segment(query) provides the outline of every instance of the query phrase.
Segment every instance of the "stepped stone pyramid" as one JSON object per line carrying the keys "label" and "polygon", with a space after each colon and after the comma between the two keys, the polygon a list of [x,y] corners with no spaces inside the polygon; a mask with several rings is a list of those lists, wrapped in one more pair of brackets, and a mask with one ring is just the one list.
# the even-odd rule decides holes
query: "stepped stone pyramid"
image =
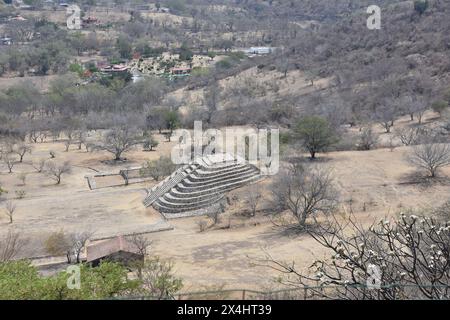
{"label": "stepped stone pyramid", "polygon": [[241,187],[258,180],[261,178],[259,169],[255,166],[247,163],[243,159],[237,160],[232,156],[228,154],[216,154],[198,158],[194,161],[180,168],[160,183],[148,191],[148,195],[144,201],[146,207],[152,206],[167,218],[171,218],[207,214],[208,210],[216,207],[224,197],[225,193],[231,190]]}

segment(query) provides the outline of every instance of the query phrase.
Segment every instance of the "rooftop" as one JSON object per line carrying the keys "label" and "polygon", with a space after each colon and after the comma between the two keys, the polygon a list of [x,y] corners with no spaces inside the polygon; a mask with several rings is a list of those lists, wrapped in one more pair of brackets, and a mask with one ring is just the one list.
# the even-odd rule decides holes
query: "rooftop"
{"label": "rooftop", "polygon": [[117,252],[122,251],[130,252],[138,254],[136,247],[122,236],[117,237],[109,240],[106,240],[87,246],[86,251],[86,261],[89,262],[103,258]]}

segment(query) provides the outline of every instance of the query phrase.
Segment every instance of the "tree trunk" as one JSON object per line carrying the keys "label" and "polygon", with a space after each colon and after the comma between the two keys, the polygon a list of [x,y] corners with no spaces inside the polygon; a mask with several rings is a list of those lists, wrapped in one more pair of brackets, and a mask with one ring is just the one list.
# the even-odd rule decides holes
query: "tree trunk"
{"label": "tree trunk", "polygon": [[307,216],[306,212],[302,212],[299,220],[299,224],[301,227],[305,227],[306,223],[306,220]]}

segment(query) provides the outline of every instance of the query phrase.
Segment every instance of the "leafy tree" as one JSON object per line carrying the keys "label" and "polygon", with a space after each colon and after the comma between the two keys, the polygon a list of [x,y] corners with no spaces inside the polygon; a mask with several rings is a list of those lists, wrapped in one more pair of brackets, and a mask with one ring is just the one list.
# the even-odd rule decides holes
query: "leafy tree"
{"label": "leafy tree", "polygon": [[437,101],[433,103],[432,106],[433,111],[437,113],[441,116],[444,111],[448,108],[448,103],[445,101]]}
{"label": "leafy tree", "polygon": [[95,147],[113,154],[116,161],[120,160],[123,153],[129,150],[138,144],[141,143],[142,139],[136,130],[125,127],[119,127],[109,130],[105,135],[101,143]]}
{"label": "leafy tree", "polygon": [[182,281],[173,275],[173,268],[171,263],[163,261],[158,258],[154,258],[144,263],[141,274],[137,279],[129,279],[128,274],[129,270],[118,263],[104,262],[94,268],[84,264],[80,265],[80,289],[69,289],[67,285],[70,274],[64,271],[50,277],[40,276],[36,267],[27,260],[0,262],[0,299],[5,300],[85,300],[108,299],[120,296],[121,297],[141,295],[151,296],[160,299],[168,298],[182,287]]}
{"label": "leafy tree", "polygon": [[76,63],[72,63],[69,67],[69,71],[76,73],[80,76],[82,75],[83,71],[84,71],[82,66],[80,64]]}
{"label": "leafy tree", "polygon": [[0,263],[0,299],[13,300],[25,300],[29,299],[72,300],[99,299],[105,299],[114,297],[127,295],[137,289],[140,283],[138,280],[130,280],[127,276],[127,269],[120,265],[115,263],[104,262],[99,267],[93,268],[86,265],[80,265],[81,285],[80,290],[70,290],[66,284],[70,275],[64,271],[52,277],[46,277],[40,276],[37,269],[28,261],[13,261],[11,262]]}
{"label": "leafy tree", "polygon": [[417,11],[421,16],[428,8],[429,4],[427,0],[415,0],[414,3],[414,7],[415,11]]}
{"label": "leafy tree", "polygon": [[0,263],[0,299],[5,300],[15,300],[38,299],[44,283],[43,279],[39,275],[37,269],[27,261],[10,261],[6,262]]}
{"label": "leafy tree", "polygon": [[131,40],[127,37],[124,35],[120,35],[117,40],[117,48],[119,52],[121,58],[126,59],[130,59],[132,56],[132,51]]}
{"label": "leafy tree", "polygon": [[153,151],[153,148],[157,147],[159,144],[159,143],[150,132],[147,132],[144,136],[144,140],[143,145],[144,151]]}
{"label": "leafy tree", "polygon": [[170,131],[170,134],[172,134],[174,130],[178,127],[179,123],[179,117],[177,112],[175,111],[167,111],[165,115],[165,119],[166,129]]}
{"label": "leafy tree", "polygon": [[172,163],[172,160],[168,157],[161,156],[158,160],[150,160],[146,162],[140,172],[141,176],[151,176],[154,180],[158,181],[162,177],[168,176],[176,169],[176,165]]}
{"label": "leafy tree", "polygon": [[1,197],[3,193],[7,193],[7,190],[3,189],[1,185],[0,186],[0,197]]}
{"label": "leafy tree", "polygon": [[302,144],[311,155],[311,159],[315,159],[316,153],[325,151],[331,146],[337,142],[337,138],[335,132],[331,127],[326,119],[321,117],[315,116],[308,116],[301,119],[297,124],[294,129],[294,135],[300,140]]}
{"label": "leafy tree", "polygon": [[193,59],[193,55],[194,55],[192,51],[185,46],[182,46],[179,50],[179,54],[180,60],[185,61],[191,61]]}
{"label": "leafy tree", "polygon": [[51,233],[49,237],[45,240],[44,245],[45,249],[47,253],[53,256],[57,256],[66,255],[70,249],[70,245],[68,237],[63,230],[62,230],[55,232]]}

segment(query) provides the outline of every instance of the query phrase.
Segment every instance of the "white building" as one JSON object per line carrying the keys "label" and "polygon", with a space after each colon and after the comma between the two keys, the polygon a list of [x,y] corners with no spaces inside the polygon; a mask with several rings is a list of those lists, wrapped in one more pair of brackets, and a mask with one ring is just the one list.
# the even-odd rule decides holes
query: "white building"
{"label": "white building", "polygon": [[249,54],[262,55],[271,54],[275,49],[276,48],[268,47],[251,47],[250,49],[246,50],[246,53]]}

